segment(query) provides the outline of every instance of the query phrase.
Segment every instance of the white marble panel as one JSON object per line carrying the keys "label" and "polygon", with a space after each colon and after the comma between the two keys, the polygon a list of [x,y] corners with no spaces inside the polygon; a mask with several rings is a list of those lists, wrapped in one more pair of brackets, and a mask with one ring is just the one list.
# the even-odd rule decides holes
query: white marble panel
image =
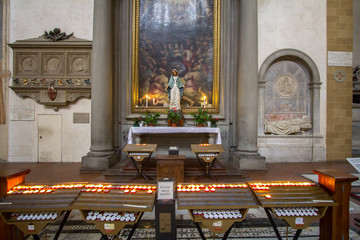
{"label": "white marble panel", "polygon": [[326,71],[327,67],[326,30],[326,0],[303,0],[299,1],[279,0],[258,0],[258,34],[259,50],[258,67],[260,68],[266,58],[276,51],[283,49],[295,49],[305,53],[315,62],[320,74],[320,79],[322,83],[320,93],[320,134],[325,135],[326,131]]}
{"label": "white marble panel", "polygon": [[324,144],[323,137],[301,136],[260,136],[258,142],[259,153],[266,158],[266,163],[277,162],[312,162],[325,161],[326,154]]}
{"label": "white marble panel", "polygon": [[34,106],[18,105],[12,105],[10,106],[9,117],[11,121],[34,121],[35,119],[35,110]]}
{"label": "white marble panel", "polygon": [[328,54],[328,66],[352,66],[353,62],[353,56],[352,52],[337,52],[329,51]]}

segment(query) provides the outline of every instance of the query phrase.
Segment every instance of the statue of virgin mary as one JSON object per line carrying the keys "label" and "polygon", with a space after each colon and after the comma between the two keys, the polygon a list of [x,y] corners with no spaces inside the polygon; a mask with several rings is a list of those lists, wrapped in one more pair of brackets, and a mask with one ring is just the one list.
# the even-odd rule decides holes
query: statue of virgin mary
{"label": "statue of virgin mary", "polygon": [[184,89],[184,87],[180,80],[180,78],[178,74],[178,70],[176,69],[172,69],[171,72],[171,77],[169,78],[168,87],[167,91],[170,103],[170,109],[174,109],[173,108],[177,109],[181,109],[180,102],[183,95]]}

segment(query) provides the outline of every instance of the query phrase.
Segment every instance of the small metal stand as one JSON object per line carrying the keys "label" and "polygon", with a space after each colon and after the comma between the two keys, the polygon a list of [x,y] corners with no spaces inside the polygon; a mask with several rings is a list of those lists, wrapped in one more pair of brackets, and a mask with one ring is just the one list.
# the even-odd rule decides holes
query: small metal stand
{"label": "small metal stand", "polygon": [[143,212],[140,212],[140,215],[138,220],[133,226],[131,230],[127,239],[127,240],[131,240],[132,237],[135,232],[135,231],[138,226],[143,215]]}
{"label": "small metal stand", "polygon": [[[143,170],[145,167],[145,165],[148,160],[151,157],[152,153],[150,153],[150,155],[141,161],[136,161],[134,158],[130,156],[130,157],[135,168],[137,172],[137,174],[132,178],[129,180],[133,180],[137,178],[138,177],[143,177],[147,182],[151,182],[152,180],[147,176]],[[141,163],[144,162],[144,165]],[[137,162],[139,163],[137,164],[136,162]]]}
{"label": "small metal stand", "polygon": [[[143,215],[143,212],[138,213],[140,214],[138,221],[133,225],[131,230],[127,238],[127,240],[131,240],[131,239],[137,228]],[[102,236],[100,240],[109,240],[109,239],[108,235],[106,235],[102,233],[101,234]],[[120,233],[119,231],[118,236]]]}
{"label": "small metal stand", "polygon": [[57,232],[56,233],[55,238],[54,236],[54,240],[57,240],[58,239],[63,228],[70,214],[71,210],[70,210],[66,211],[66,212],[62,221]]}
{"label": "small metal stand", "polygon": [[150,158],[153,152],[155,152],[157,147],[157,144],[128,144],[121,150],[125,152],[126,152],[129,157],[130,157],[135,168],[137,172],[137,174],[130,180],[133,180],[139,176],[144,178],[147,182],[151,182],[151,179],[145,174],[143,169],[145,168],[146,163]]}
{"label": "small metal stand", "polygon": [[218,178],[217,178],[210,173],[211,169],[213,166],[217,158],[214,158],[211,162],[207,161],[203,161],[205,162],[205,167],[203,164],[201,160],[198,156],[198,154],[195,154],[198,160],[200,165],[204,172],[204,174],[194,179],[194,181],[196,181],[205,178],[209,178],[215,181],[218,181]]}
{"label": "small metal stand", "polygon": [[[278,230],[274,220],[269,210],[269,208],[264,208],[267,215],[273,228],[276,235],[279,240],[282,240],[282,238]],[[293,240],[297,240],[299,237],[302,231],[302,229],[297,229],[295,236],[294,236]]]}
{"label": "small metal stand", "polygon": [[[194,223],[197,229],[202,240],[206,240],[206,238],[204,234],[203,233],[202,228],[201,228],[199,223],[194,221]],[[225,234],[223,236],[222,240],[226,240],[228,237],[234,224],[225,232]]]}

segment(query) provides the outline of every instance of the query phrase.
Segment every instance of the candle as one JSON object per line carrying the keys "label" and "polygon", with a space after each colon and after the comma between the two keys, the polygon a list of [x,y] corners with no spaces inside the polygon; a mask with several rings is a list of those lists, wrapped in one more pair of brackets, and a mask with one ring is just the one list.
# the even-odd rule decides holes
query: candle
{"label": "candle", "polygon": [[148,108],[148,95],[146,95],[146,108]]}
{"label": "candle", "polygon": [[203,97],[204,101],[204,108],[206,108],[206,96]]}
{"label": "candle", "polygon": [[153,98],[153,105],[155,105],[155,98]]}

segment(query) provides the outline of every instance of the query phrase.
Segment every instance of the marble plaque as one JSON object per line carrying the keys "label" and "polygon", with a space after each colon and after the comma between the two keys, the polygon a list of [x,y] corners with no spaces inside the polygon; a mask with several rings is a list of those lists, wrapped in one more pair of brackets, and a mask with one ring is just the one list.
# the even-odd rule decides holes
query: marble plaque
{"label": "marble plaque", "polygon": [[352,65],[353,60],[352,52],[337,52],[329,51],[328,54],[328,66],[346,66],[351,67]]}
{"label": "marble plaque", "polygon": [[11,121],[34,121],[35,119],[35,107],[33,106],[14,105],[13,105],[10,106],[9,116]]}
{"label": "marble plaque", "polygon": [[90,122],[89,113],[73,113],[73,123],[88,123]]}

